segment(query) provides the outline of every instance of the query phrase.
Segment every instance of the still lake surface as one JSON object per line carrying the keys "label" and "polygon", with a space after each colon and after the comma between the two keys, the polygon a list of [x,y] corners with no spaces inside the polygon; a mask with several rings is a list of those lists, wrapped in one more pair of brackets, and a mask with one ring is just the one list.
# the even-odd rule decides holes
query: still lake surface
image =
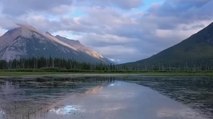
{"label": "still lake surface", "polygon": [[24,78],[0,78],[0,119],[213,119],[213,77],[147,77],[136,75],[135,76],[131,75],[132,76],[99,77],[101,76],[67,78],[57,77]]}

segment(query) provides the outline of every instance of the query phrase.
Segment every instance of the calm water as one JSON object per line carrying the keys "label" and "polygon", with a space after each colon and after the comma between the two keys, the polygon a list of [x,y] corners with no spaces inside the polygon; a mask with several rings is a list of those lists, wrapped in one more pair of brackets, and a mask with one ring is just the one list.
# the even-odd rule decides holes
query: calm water
{"label": "calm water", "polygon": [[41,78],[9,79],[0,79],[0,119],[213,119],[213,78],[203,77],[154,77],[132,76],[128,77],[93,77],[71,78],[57,78],[45,77]]}

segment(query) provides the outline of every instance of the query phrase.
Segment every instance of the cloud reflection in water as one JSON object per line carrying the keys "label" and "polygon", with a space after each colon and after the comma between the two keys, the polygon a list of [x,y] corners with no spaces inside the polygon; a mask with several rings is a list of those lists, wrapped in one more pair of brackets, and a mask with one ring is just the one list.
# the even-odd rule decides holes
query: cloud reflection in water
{"label": "cloud reflection in water", "polygon": [[50,110],[50,112],[53,112],[59,115],[65,115],[73,113],[80,110],[80,107],[79,106],[71,105],[66,105],[66,106],[56,109],[55,108]]}

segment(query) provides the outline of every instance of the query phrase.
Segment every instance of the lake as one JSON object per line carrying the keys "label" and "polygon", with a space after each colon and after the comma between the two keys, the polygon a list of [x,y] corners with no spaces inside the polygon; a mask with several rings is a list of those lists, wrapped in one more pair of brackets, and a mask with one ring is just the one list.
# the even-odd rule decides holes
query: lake
{"label": "lake", "polygon": [[213,77],[157,77],[134,75],[129,76],[104,76],[66,77],[46,77],[48,76],[40,77],[10,78],[0,78],[0,119],[213,119]]}

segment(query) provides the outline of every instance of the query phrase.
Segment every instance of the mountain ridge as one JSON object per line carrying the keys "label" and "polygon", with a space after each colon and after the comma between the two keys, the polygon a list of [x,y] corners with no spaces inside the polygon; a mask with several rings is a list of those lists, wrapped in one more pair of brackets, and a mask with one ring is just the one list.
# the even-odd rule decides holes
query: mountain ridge
{"label": "mountain ridge", "polygon": [[108,59],[104,57],[99,53],[83,45],[78,41],[65,38],[58,35],[59,36],[54,36],[48,32],[44,33],[40,32],[36,29],[34,27],[23,25],[19,25],[19,27],[17,27],[8,31],[3,35],[0,38],[0,60],[4,60],[9,61],[15,59],[25,58],[32,57],[52,57],[57,58],[72,59],[80,62],[93,63],[104,63],[106,64],[111,63]]}
{"label": "mountain ridge", "polygon": [[139,69],[143,69],[150,68],[150,69],[164,67],[171,67],[175,68],[180,67],[206,67],[213,66],[213,22],[206,27],[198,32],[192,35],[188,38],[179,43],[156,54],[146,59],[141,60],[134,62],[123,64],[125,66],[133,68],[134,67]]}

